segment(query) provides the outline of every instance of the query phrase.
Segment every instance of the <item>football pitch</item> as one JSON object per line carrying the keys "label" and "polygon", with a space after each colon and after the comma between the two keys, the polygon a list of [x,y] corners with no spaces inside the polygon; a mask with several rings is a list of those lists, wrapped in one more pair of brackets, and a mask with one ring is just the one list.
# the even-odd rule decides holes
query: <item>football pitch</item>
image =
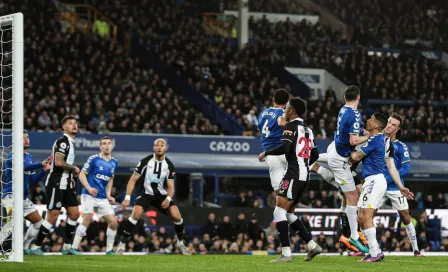
{"label": "football pitch", "polygon": [[448,271],[448,257],[427,257],[419,258],[403,256],[386,256],[385,262],[377,263],[358,263],[357,258],[342,256],[319,256],[309,263],[303,262],[303,256],[295,256],[294,263],[269,263],[275,256],[219,255],[200,255],[192,256],[170,255],[141,255],[139,256],[25,256],[24,264],[0,262],[0,271],[5,272],[16,271],[69,272],[73,271],[106,272],[118,271],[125,272],[148,271],[217,271],[221,272],[244,271],[258,271],[262,272],[271,271],[323,271],[327,272],[338,271],[354,271],[358,272],[365,271],[404,271],[408,272],[413,271]]}

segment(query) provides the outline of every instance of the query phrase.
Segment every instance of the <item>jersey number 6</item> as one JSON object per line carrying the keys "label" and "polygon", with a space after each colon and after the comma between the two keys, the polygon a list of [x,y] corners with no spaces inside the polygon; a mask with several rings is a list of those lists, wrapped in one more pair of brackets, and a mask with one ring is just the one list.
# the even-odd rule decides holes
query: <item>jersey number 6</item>
{"label": "jersey number 6", "polygon": [[312,140],[310,139],[306,139],[305,137],[301,137],[298,141],[299,146],[302,146],[297,156],[301,158],[304,158],[309,159],[310,157],[311,152],[312,148]]}

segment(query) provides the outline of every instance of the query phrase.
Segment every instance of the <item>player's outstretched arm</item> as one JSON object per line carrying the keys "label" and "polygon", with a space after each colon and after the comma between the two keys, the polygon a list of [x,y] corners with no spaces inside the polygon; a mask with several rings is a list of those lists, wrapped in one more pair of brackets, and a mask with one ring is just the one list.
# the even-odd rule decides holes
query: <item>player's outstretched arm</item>
{"label": "player's outstretched arm", "polygon": [[350,134],[350,140],[349,140],[351,145],[354,146],[361,144],[368,140],[370,136],[370,134],[366,134],[362,136],[355,134]]}
{"label": "player's outstretched arm", "polygon": [[395,184],[402,194],[404,196],[411,200],[415,197],[414,196],[412,192],[407,188],[406,188],[402,185],[399,173],[397,169],[396,168],[393,158],[389,158],[391,157],[387,158],[386,159],[386,165],[391,176]]}
{"label": "player's outstretched arm", "polygon": [[129,206],[131,197],[131,195],[135,187],[135,184],[140,177],[140,174],[134,172],[128,182],[127,187],[125,199],[122,203],[122,208],[125,209]]}

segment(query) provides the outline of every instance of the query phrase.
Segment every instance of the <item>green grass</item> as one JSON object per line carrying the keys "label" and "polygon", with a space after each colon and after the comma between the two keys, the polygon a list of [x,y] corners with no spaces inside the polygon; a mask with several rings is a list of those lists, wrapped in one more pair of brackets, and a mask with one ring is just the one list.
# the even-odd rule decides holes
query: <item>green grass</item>
{"label": "green grass", "polygon": [[387,257],[382,263],[360,263],[356,260],[360,258],[319,256],[311,262],[307,263],[303,262],[303,256],[296,256],[293,263],[268,263],[277,256],[216,255],[196,256],[166,255],[148,255],[144,256],[25,256],[24,264],[12,263],[0,263],[0,272],[25,271],[39,271],[46,272],[55,271],[62,272],[81,271],[98,272],[105,271],[110,272],[114,271],[127,272],[145,271],[149,272],[158,271],[175,271],[179,272],[192,271],[216,271],[220,272],[247,271],[277,271],[310,271],[314,272],[323,271],[327,272],[340,271],[382,271],[406,272],[417,271],[448,271],[448,257],[426,257],[422,258],[408,257]]}

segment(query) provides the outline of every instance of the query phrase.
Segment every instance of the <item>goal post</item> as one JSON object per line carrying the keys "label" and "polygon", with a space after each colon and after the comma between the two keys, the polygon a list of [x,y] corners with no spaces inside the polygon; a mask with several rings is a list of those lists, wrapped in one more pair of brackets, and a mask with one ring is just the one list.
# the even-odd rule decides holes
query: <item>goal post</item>
{"label": "goal post", "polygon": [[[5,163],[9,150],[12,154],[12,214],[11,218],[12,226],[12,245],[11,250],[2,252],[3,258],[8,261],[19,262],[23,262],[23,237],[24,233],[23,210],[24,186],[23,142],[24,118],[24,95],[23,91],[24,79],[24,22],[22,13],[16,13],[0,17],[0,37],[1,61],[0,66],[1,72],[0,76],[1,84],[0,88],[1,92],[1,121],[0,125],[2,155],[2,179],[0,182],[4,182],[6,168]],[[4,222],[3,218],[0,219]]]}

